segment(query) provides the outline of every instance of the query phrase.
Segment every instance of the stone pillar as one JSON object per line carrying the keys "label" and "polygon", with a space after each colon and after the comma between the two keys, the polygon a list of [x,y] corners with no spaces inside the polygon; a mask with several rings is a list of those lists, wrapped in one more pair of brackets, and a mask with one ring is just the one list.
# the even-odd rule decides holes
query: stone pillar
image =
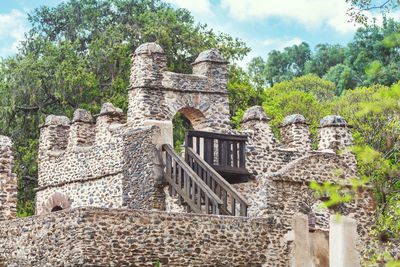
{"label": "stone pillar", "polygon": [[61,116],[49,115],[46,119],[44,124],[40,126],[39,154],[39,164],[41,158],[47,154],[52,153],[56,154],[64,151],[67,147],[68,143],[68,139],[70,127],[70,121],[66,116]]}
{"label": "stone pillar", "polygon": [[360,266],[360,259],[359,254],[356,249],[357,237],[357,227],[356,220],[343,216],[338,219],[336,215],[332,215],[330,223],[329,244],[329,267],[355,267]]}
{"label": "stone pillar", "polygon": [[193,74],[198,75],[203,75],[208,77],[211,82],[211,88],[216,91],[227,90],[227,66],[228,62],[226,61],[218,50],[214,48],[201,52],[192,65],[193,65]]}
{"label": "stone pillar", "polygon": [[294,267],[313,266],[313,264],[310,246],[310,241],[308,223],[308,216],[304,214],[299,213],[294,215],[293,221],[294,243],[292,265]]}
{"label": "stone pillar", "polygon": [[340,150],[344,150],[348,147],[353,145],[353,138],[351,130],[351,126],[349,126],[347,122],[343,117],[335,115],[331,115],[325,117],[321,119],[318,134],[318,150],[331,150],[335,151]]}
{"label": "stone pillar", "polygon": [[300,151],[308,151],[312,150],[311,134],[309,130],[309,125],[306,121],[305,117],[299,114],[295,114],[285,117],[280,127],[280,131],[283,143],[285,148],[294,148]]}
{"label": "stone pillar", "polygon": [[17,190],[17,176],[13,172],[14,164],[13,151],[13,145],[11,141],[8,137],[0,135],[0,220],[5,220],[12,219],[16,218]]}
{"label": "stone pillar", "polygon": [[68,147],[89,147],[93,145],[95,136],[94,135],[94,124],[93,119],[90,113],[83,109],[77,109],[74,113],[72,123],[70,129],[70,133],[69,138]]}
{"label": "stone pillar", "polygon": [[167,57],[162,48],[157,43],[146,43],[139,46],[136,50],[132,58],[132,62],[130,78],[130,86],[128,90],[129,103],[128,108],[128,123],[135,125],[142,125],[145,120],[155,120],[158,114],[156,113],[157,109],[154,110],[154,106],[160,106],[163,98],[164,98],[160,89],[162,88],[163,72],[167,70]]}

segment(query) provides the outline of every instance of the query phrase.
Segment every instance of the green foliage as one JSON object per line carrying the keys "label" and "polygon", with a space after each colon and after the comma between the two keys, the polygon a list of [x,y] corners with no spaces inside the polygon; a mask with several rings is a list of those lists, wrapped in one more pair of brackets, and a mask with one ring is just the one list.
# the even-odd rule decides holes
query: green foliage
{"label": "green foliage", "polygon": [[185,138],[185,131],[193,128],[190,122],[183,114],[179,113],[177,113],[174,117],[172,122],[173,124],[173,140],[174,148],[178,153],[182,153],[182,145],[184,144]]}
{"label": "green foliage", "polygon": [[347,15],[351,18],[349,20],[366,25],[370,22],[370,19],[365,11],[375,10],[383,14],[388,13],[393,10],[399,7],[400,1],[398,0],[375,1],[367,0],[346,0],[347,3],[350,4],[347,11]]}
{"label": "green foliage", "polygon": [[328,200],[323,202],[322,206],[319,208],[326,208],[331,207],[338,204],[350,202],[352,199],[352,194],[345,192],[347,188],[343,187],[340,185],[334,185],[330,182],[325,182],[325,183],[321,185],[316,182],[311,182],[310,185],[309,185],[311,189],[315,191],[315,195],[318,197],[326,197],[330,198]]}
{"label": "green foliage", "polygon": [[229,104],[231,116],[233,118],[232,122],[232,126],[236,128],[238,127],[238,122],[243,115],[245,110],[250,107],[256,105],[261,105],[265,98],[265,92],[262,86],[258,84],[252,84],[249,77],[245,71],[241,68],[236,65],[232,65],[229,70],[227,88],[229,92]]}
{"label": "green foliage", "polygon": [[313,74],[335,83],[337,87],[335,94],[338,96],[343,92],[349,89],[353,89],[360,86],[371,86],[378,83],[383,85],[390,86],[396,83],[400,78],[400,71],[398,67],[400,60],[400,54],[397,52],[400,45],[400,23],[393,20],[384,18],[382,27],[372,24],[358,29],[352,41],[345,47],[338,45],[318,44],[312,54],[307,43],[303,43],[298,46],[294,46],[286,47],[283,52],[274,50],[269,53],[266,60],[260,57],[252,59],[249,65],[249,74],[253,83],[273,87],[275,84],[308,74]]}
{"label": "green foliage", "polygon": [[316,130],[319,125],[319,119],[329,114],[328,110],[326,106],[327,100],[332,98],[335,90],[334,84],[312,75],[308,75],[301,77],[292,79],[292,80],[279,83],[272,87],[266,90],[266,101],[262,104],[267,116],[272,117],[271,124],[276,135],[279,136],[278,126],[286,116],[297,113],[303,115],[311,125],[310,128],[314,138],[316,138]]}

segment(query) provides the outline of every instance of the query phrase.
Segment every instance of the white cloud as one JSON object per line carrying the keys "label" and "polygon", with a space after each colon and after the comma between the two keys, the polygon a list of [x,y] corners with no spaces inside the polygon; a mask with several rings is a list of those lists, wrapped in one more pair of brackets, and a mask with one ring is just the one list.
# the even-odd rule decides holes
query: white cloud
{"label": "white cloud", "polygon": [[346,13],[348,5],[344,0],[266,0],[249,0],[245,1],[241,0],[221,0],[221,6],[229,10],[229,14],[232,18],[240,21],[259,20],[276,17],[294,20],[302,24],[309,29],[317,29],[327,24],[338,32],[343,34],[354,32],[357,27],[352,23],[349,23]]}
{"label": "white cloud", "polygon": [[24,38],[24,34],[27,30],[26,21],[26,15],[20,11],[13,9],[10,13],[4,14],[0,14],[0,45],[0,57],[4,57],[8,56],[17,52],[17,48],[20,41]]}
{"label": "white cloud", "polygon": [[209,16],[214,14],[211,10],[211,4],[209,0],[165,0],[165,1],[175,5],[182,8],[186,8],[187,9],[193,13],[201,15],[204,15]]}
{"label": "white cloud", "polygon": [[301,44],[303,41],[302,39],[295,37],[295,38],[288,39],[290,38],[275,38],[267,39],[262,42],[262,45],[271,49],[271,50],[275,49],[276,50],[282,50],[286,47],[290,46],[297,45]]}

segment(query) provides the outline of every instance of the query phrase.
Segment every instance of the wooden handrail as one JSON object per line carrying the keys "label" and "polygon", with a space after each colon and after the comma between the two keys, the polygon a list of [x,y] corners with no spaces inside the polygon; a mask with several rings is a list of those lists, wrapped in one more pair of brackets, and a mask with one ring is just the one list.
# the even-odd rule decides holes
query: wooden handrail
{"label": "wooden handrail", "polygon": [[187,130],[188,135],[190,136],[197,137],[201,137],[217,139],[223,139],[229,141],[246,141],[248,140],[247,136],[243,135],[237,135],[227,134],[217,133],[202,131],[191,130]]}
{"label": "wooden handrail", "polygon": [[[190,163],[189,164],[200,176],[205,182],[216,194],[218,198],[222,198],[223,204],[223,209],[228,211],[232,215],[236,215],[236,204],[234,203],[239,203],[240,209],[239,216],[247,216],[247,212],[249,204],[228,182],[191,148],[189,146],[185,152]],[[229,203],[227,202],[229,195],[231,202]],[[199,167],[202,169],[200,171]],[[193,160],[193,162],[190,161]]]}
{"label": "wooden handrail", "polygon": [[[165,144],[161,147],[166,153],[166,179],[172,188],[170,191],[174,196],[176,192],[188,206],[188,211],[192,210],[197,213],[218,214],[223,214],[225,215],[229,214],[223,207],[223,202],[194,171],[176,152],[170,144]],[[205,210],[203,211],[202,207],[203,203]]]}

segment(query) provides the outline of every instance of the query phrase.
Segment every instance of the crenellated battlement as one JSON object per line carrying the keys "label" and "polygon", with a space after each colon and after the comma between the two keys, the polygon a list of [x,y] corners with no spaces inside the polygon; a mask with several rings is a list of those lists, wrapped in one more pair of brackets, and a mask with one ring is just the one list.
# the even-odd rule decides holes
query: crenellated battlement
{"label": "crenellated battlement", "polygon": [[17,176],[13,172],[14,166],[13,145],[11,139],[5,136],[0,136],[0,221],[3,220],[13,219],[16,218],[17,212],[16,213],[17,195]]}
{"label": "crenellated battlement", "polygon": [[49,115],[46,119],[44,124],[40,126],[40,131],[39,154],[41,160],[47,157],[56,158],[67,152],[79,152],[86,151],[89,153],[90,149],[97,146],[109,146],[109,143],[115,134],[117,129],[122,127],[126,122],[125,117],[121,109],[115,107],[110,103],[104,103],[101,111],[96,117],[96,122],[89,112],[83,109],[78,109],[74,112],[72,121],[64,116]]}

